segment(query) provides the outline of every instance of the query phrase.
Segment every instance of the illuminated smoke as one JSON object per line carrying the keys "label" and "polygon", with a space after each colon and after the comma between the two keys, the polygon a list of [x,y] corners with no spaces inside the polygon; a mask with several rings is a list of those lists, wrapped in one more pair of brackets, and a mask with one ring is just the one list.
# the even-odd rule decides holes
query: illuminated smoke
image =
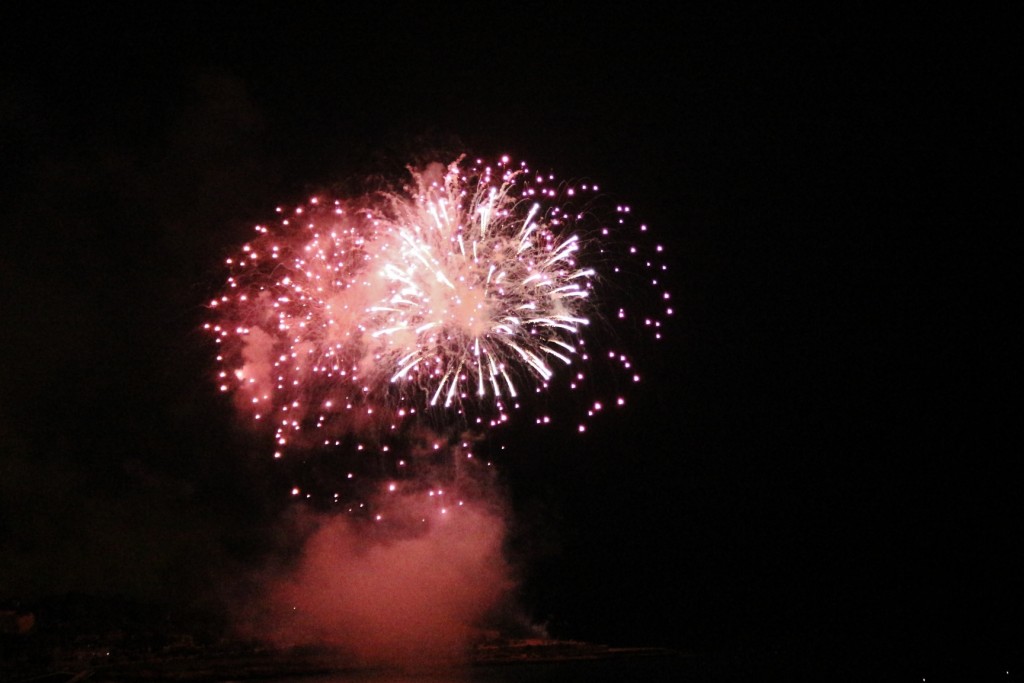
{"label": "illuminated smoke", "polygon": [[362,665],[415,666],[437,662],[454,662],[464,657],[513,588],[510,569],[501,551],[506,529],[501,512],[483,501],[452,501],[457,511],[420,493],[394,493],[376,506],[382,517],[400,517],[390,526],[375,525],[372,530],[348,515],[319,516],[294,569],[264,585],[270,605],[259,634],[279,646],[318,644],[335,649],[348,661]]}

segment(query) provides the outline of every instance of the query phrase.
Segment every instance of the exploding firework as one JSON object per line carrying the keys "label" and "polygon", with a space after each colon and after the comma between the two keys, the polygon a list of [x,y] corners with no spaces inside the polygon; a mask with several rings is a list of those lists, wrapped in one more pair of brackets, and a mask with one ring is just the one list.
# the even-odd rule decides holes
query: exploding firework
{"label": "exploding firework", "polygon": [[412,171],[412,182],[404,189],[336,199],[319,196],[291,209],[278,208],[275,222],[256,226],[254,238],[226,261],[230,271],[224,291],[210,302],[209,329],[217,343],[218,385],[252,421],[273,434],[275,458],[297,451],[289,495],[331,515],[296,518],[315,525],[297,529],[303,548],[293,569],[268,586],[267,636],[274,642],[287,645],[310,642],[337,646],[362,661],[451,657],[477,639],[481,623],[498,612],[514,582],[502,552],[506,530],[503,498],[485,458],[474,457],[474,448],[492,432],[528,412],[540,426],[568,416],[574,429],[585,432],[588,419],[609,407],[624,406],[623,385],[641,380],[622,339],[636,339],[629,329],[659,340],[664,319],[672,314],[659,252],[625,206],[610,206],[593,183],[566,183],[503,158],[493,163],[459,161]]}
{"label": "exploding firework", "polygon": [[[508,421],[525,394],[542,393],[562,377],[572,390],[586,386],[590,367],[599,359],[624,371],[628,381],[640,381],[628,354],[588,343],[588,329],[602,319],[602,287],[621,275],[642,273],[646,285],[655,288],[657,305],[640,317],[652,336],[660,339],[662,320],[673,312],[658,279],[667,266],[654,261],[662,247],[647,251],[623,239],[641,237],[647,226],[630,224],[628,207],[618,206],[606,224],[590,209],[599,189],[591,184],[572,185],[512,164],[505,157],[493,164],[457,162],[413,172],[413,185],[400,192],[377,193],[354,199],[313,199],[291,210],[278,209],[277,225],[256,225],[256,237],[226,262],[231,270],[224,293],[209,303],[217,319],[207,324],[218,344],[219,386],[258,422],[272,426],[278,457],[289,445],[338,444],[345,434],[371,435],[380,450],[388,452],[388,434],[408,433],[422,415],[440,415],[440,423],[492,429]],[[587,416],[625,401],[619,396],[587,402]],[[624,307],[610,312],[621,320],[629,317]],[[537,414],[536,421],[546,425],[552,416]]]}

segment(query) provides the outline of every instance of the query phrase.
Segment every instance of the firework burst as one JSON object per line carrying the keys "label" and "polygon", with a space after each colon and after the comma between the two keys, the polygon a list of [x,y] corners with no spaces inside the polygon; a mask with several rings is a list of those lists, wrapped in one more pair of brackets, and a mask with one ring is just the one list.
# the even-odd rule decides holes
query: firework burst
{"label": "firework burst", "polygon": [[[495,427],[507,421],[524,393],[542,392],[562,375],[574,389],[586,382],[586,366],[592,359],[584,336],[594,314],[597,284],[622,270],[617,264],[600,271],[609,261],[608,226],[588,226],[587,204],[598,189],[592,185],[570,186],[503,159],[491,165],[458,161],[413,172],[413,185],[404,191],[372,195],[354,201],[314,199],[290,211],[280,210],[276,227],[256,226],[257,236],[226,262],[232,270],[223,294],[209,303],[217,319],[207,324],[219,345],[219,383],[255,420],[272,425],[279,450],[293,443],[333,443],[343,433],[386,434],[427,411],[452,414],[463,424]],[[656,289],[661,266],[632,246],[623,250]],[[644,318],[645,326],[660,338],[661,316],[672,314],[660,291],[661,310]],[[627,355],[610,349],[602,356],[638,381]],[[591,416],[607,403],[622,404],[622,397],[590,404],[586,412]],[[616,208],[615,228],[626,228],[627,207]],[[552,419],[542,414],[535,419],[543,425]]]}
{"label": "firework burst", "polygon": [[397,258],[380,269],[380,276],[390,284],[388,301],[369,310],[380,317],[372,332],[375,360],[396,369],[389,382],[407,382],[425,392],[430,405],[458,406],[472,392],[479,400],[489,395],[500,404],[504,397],[517,398],[519,391],[512,375],[520,364],[539,382],[546,383],[554,375],[549,363],[558,360],[568,366],[577,353],[580,328],[589,323],[583,312],[594,270],[577,266],[578,234],[560,238],[555,232],[564,221],[557,206],[542,212],[538,202],[509,195],[518,174],[507,170],[495,181],[488,168],[474,177],[461,176],[454,164],[440,184],[419,176],[419,187],[412,203],[394,199],[394,217],[387,225],[399,244]]}

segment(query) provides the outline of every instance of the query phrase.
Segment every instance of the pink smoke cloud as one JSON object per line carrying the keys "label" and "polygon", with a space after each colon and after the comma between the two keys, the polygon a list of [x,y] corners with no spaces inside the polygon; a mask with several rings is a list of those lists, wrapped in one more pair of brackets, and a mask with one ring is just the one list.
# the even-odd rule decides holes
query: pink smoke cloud
{"label": "pink smoke cloud", "polygon": [[344,515],[318,517],[297,561],[290,570],[266,582],[263,590],[267,607],[255,634],[280,647],[312,645],[330,648],[357,665],[405,667],[460,660],[485,632],[488,621],[507,603],[515,585],[512,568],[502,552],[507,527],[499,510],[484,502],[465,500],[460,503],[446,490],[451,507],[446,507],[424,490],[409,493],[391,492],[377,508],[381,520],[360,520]]}

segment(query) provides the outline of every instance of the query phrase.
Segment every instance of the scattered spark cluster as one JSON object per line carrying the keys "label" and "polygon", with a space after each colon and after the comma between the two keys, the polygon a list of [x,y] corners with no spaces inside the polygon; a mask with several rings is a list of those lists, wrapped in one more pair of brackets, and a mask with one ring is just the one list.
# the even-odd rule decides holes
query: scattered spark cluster
{"label": "scattered spark cluster", "polygon": [[[614,367],[626,383],[642,379],[627,352],[601,346],[611,335],[589,332],[593,327],[617,327],[627,320],[660,340],[664,318],[673,315],[659,245],[648,245],[645,225],[633,224],[628,206],[617,206],[603,218],[592,210],[600,189],[591,183],[570,184],[502,158],[493,163],[457,161],[412,172],[413,184],[401,192],[375,193],[353,199],[314,198],[292,209],[278,208],[275,223],[255,226],[255,237],[225,262],[231,271],[223,293],[208,303],[213,319],[205,325],[218,345],[218,384],[244,412],[273,431],[277,458],[290,447],[342,446],[347,434],[357,437],[356,449],[388,453],[424,420],[480,432],[504,425],[530,395],[543,393],[558,381],[588,396],[574,429],[585,432],[587,419],[608,408],[626,404],[622,395],[599,398],[589,376],[595,364]],[[608,311],[603,289],[628,272],[654,291],[645,315],[617,306]],[[534,407],[536,424],[549,425],[555,417]],[[433,450],[450,446],[439,439]]]}

